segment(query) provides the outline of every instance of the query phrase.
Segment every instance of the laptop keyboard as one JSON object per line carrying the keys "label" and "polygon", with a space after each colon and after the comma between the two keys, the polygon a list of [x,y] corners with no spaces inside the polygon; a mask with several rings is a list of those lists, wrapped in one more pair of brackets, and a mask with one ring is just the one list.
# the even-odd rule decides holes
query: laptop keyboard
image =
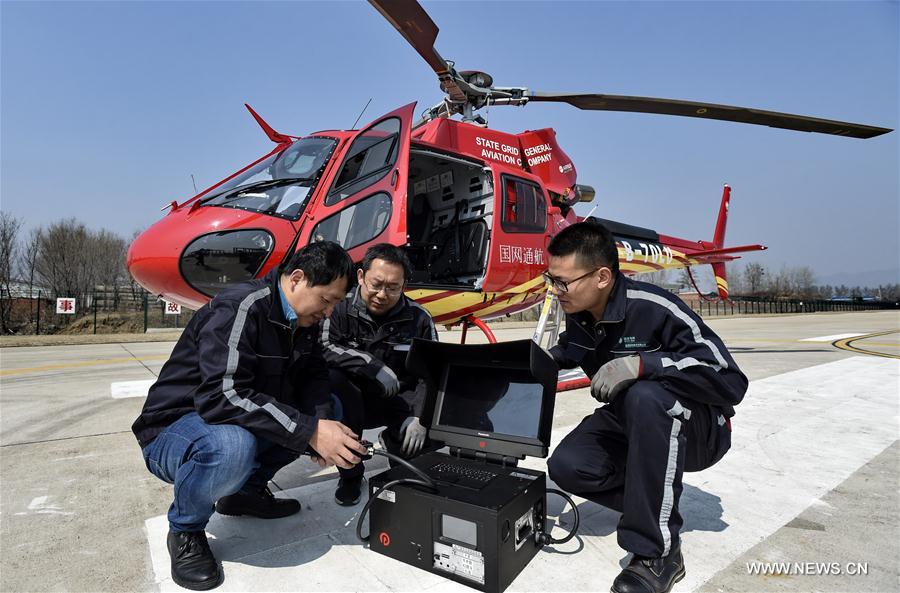
{"label": "laptop keyboard", "polygon": [[452,483],[463,486],[479,489],[485,485],[499,474],[490,471],[478,469],[466,465],[454,463],[438,463],[430,468],[426,473],[431,477],[437,480]]}

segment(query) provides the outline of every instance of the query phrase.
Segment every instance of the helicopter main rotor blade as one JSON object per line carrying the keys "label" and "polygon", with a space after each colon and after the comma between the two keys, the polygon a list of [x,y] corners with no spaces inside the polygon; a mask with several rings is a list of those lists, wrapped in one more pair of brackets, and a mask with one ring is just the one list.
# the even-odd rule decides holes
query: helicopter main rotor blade
{"label": "helicopter main rotor blade", "polygon": [[826,119],[740,107],[669,99],[597,94],[529,92],[529,101],[566,102],[580,109],[673,115],[753,124],[798,131],[820,133],[866,139],[889,133],[891,129]]}
{"label": "helicopter main rotor blade", "polygon": [[415,0],[369,0],[370,4],[378,10],[382,15],[425,60],[438,76],[441,82],[441,87],[451,98],[455,102],[466,102],[466,96],[455,80],[455,73],[434,47],[435,42],[439,29],[421,5]]}

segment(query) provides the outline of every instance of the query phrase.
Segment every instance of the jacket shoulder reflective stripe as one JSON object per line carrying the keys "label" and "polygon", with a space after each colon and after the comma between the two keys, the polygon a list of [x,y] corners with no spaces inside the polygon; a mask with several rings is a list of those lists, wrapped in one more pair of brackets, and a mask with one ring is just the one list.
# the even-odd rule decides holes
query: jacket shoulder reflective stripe
{"label": "jacket shoulder reflective stripe", "polygon": [[371,364],[373,359],[371,355],[362,351],[350,348],[343,348],[331,342],[330,335],[331,320],[330,317],[326,317],[323,322],[322,331],[322,344],[325,349],[339,356],[347,356],[360,358],[367,364]]}
{"label": "jacket shoulder reflective stripe", "polygon": [[240,355],[238,345],[244,330],[249,309],[258,301],[268,296],[271,292],[270,287],[265,287],[246,296],[240,304],[228,339],[228,355],[225,374],[223,378],[223,392],[226,398],[231,404],[250,412],[263,409],[291,434],[296,430],[296,423],[273,404],[267,403],[261,406],[250,400],[239,396],[234,388],[234,375],[237,369]]}
{"label": "jacket shoulder reflective stripe", "polygon": [[689,329],[695,342],[706,346],[711,352],[718,363],[718,368],[714,365],[709,365],[717,370],[729,368],[728,364],[718,347],[711,341],[703,337],[697,323],[683,311],[679,308],[677,304],[660,295],[640,290],[629,289],[627,292],[627,298],[632,299],[642,299],[656,304],[664,308],[671,314],[685,324]]}

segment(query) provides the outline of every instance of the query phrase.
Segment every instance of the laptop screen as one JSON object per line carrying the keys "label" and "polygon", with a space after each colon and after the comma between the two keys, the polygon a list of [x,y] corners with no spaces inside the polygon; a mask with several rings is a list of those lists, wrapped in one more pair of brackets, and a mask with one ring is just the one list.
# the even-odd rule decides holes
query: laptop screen
{"label": "laptop screen", "polygon": [[451,364],[448,368],[437,424],[447,427],[454,427],[480,432],[535,439],[539,437],[544,388],[527,369],[507,369],[491,367],[461,366]]}
{"label": "laptop screen", "polygon": [[547,457],[549,450],[558,375],[556,364],[548,353],[531,339],[486,344],[462,345],[414,339],[407,361],[407,368],[426,380],[427,388],[423,417],[429,419],[428,434],[433,441],[441,443],[465,456],[487,458],[504,464],[508,460],[529,457]]}

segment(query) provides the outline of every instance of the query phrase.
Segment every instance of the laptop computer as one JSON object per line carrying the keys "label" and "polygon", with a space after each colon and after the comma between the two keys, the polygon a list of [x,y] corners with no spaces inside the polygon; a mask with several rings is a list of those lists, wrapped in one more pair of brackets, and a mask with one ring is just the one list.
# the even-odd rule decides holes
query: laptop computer
{"label": "laptop computer", "polygon": [[551,357],[531,340],[468,346],[415,340],[407,362],[410,369],[424,377],[429,385],[426,407],[430,439],[444,442],[452,453],[421,469],[438,482],[476,490],[485,487],[499,474],[495,468],[513,466],[527,456],[546,457],[548,453],[555,397],[557,371]]}

